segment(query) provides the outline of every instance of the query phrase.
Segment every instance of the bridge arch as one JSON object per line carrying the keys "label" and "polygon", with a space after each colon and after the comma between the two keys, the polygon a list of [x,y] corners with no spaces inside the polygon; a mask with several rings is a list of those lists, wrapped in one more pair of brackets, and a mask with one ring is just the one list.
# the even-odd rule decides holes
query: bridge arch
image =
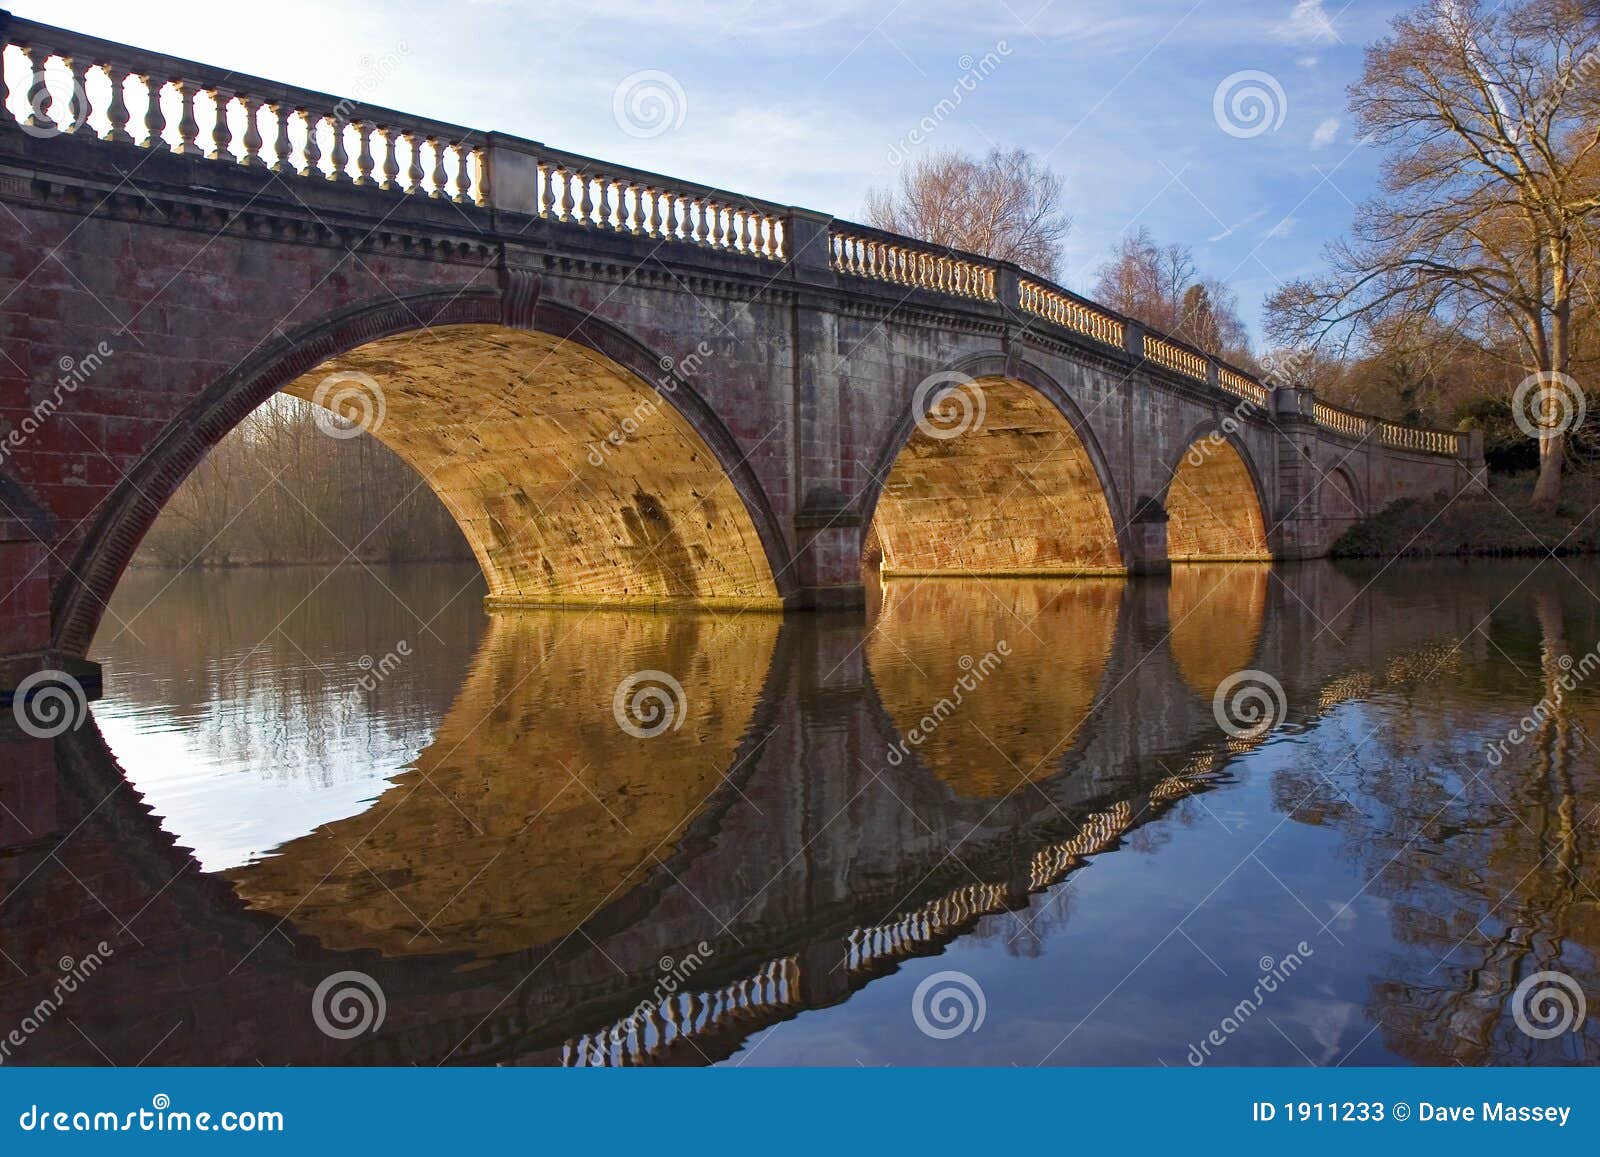
{"label": "bridge arch", "polygon": [[[1129,553],[1125,520],[1107,460],[1081,410],[1058,382],[1034,365],[994,354],[973,356],[923,380],[876,459],[862,500],[863,558],[880,557],[883,574],[1024,575],[1125,573]],[[952,388],[950,423],[931,413],[943,386]]]}
{"label": "bridge arch", "polygon": [[1271,560],[1266,518],[1266,491],[1247,447],[1234,433],[1212,421],[1197,426],[1182,443],[1182,450],[1167,472],[1168,481],[1161,500],[1169,519],[1167,526],[1168,557],[1174,562]]}
{"label": "bridge arch", "polygon": [[[86,652],[107,601],[145,532],[190,470],[248,414],[280,390],[311,399],[330,375],[360,393],[362,378],[399,380],[402,388],[383,393],[384,419],[373,432],[423,474],[461,525],[489,583],[491,600],[532,604],[693,602],[702,605],[778,606],[794,592],[785,537],[758,481],[723,422],[671,365],[619,328],[559,303],[541,300],[518,312],[494,290],[426,294],[357,307],[291,332],[216,380],[164,432],[117,488],[82,541],[51,602],[54,645],[76,655]],[[476,372],[499,373],[500,394],[523,392],[565,410],[518,407],[514,422],[489,421],[453,434],[438,425],[483,402],[481,394],[463,398],[459,387]],[[461,352],[484,360],[479,364],[437,365],[424,377],[416,345],[423,353]],[[518,484],[517,467],[541,473],[547,504]],[[599,479],[561,477],[556,470],[577,463]],[[645,458],[655,453],[662,473],[651,477]],[[534,373],[546,370],[560,382],[540,385]],[[585,528],[581,514],[607,516]],[[512,368],[526,375],[520,382],[507,379]],[[715,493],[727,482],[733,495]]]}

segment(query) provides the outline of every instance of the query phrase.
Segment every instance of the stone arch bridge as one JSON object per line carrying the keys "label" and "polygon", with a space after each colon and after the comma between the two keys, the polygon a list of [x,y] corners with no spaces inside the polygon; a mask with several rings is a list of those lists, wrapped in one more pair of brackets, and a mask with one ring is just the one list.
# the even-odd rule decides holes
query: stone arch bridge
{"label": "stone arch bridge", "polygon": [[7,592],[0,633],[7,688],[40,663],[70,664],[85,654],[118,577],[168,497],[209,448],[275,391],[289,391],[359,422],[413,465],[461,524],[498,603],[816,607],[860,604],[863,564],[896,573],[1091,574],[1160,570],[1172,559],[1300,558],[1319,555],[1352,519],[1401,496],[1456,491],[1481,480],[1481,449],[1464,434],[1399,426],[1325,405],[1291,382],[1269,384],[1014,267],[751,197],[167,56],[0,14],[0,578]]}

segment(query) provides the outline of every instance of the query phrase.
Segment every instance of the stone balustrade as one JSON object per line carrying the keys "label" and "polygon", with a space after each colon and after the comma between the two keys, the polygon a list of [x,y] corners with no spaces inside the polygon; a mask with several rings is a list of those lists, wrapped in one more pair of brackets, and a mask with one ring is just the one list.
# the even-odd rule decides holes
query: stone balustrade
{"label": "stone balustrade", "polygon": [[[140,49],[9,16],[0,27],[0,130],[15,127],[38,138],[65,135],[271,171],[281,175],[477,203],[485,137],[476,131]],[[27,111],[20,117],[11,110],[18,95]],[[20,62],[22,86],[15,85]]]}
{"label": "stone balustrade", "polygon": [[1060,290],[1045,284],[1023,278],[1019,284],[1019,307],[1025,312],[1031,313],[1107,345],[1121,349],[1125,346],[1126,329],[1122,320]]}
{"label": "stone balustrade", "polygon": [[[1266,408],[1270,386],[1170,337],[1148,330],[1006,263],[721,190],[608,163],[506,135],[469,129],[103,40],[0,12],[0,132],[17,131],[39,138],[62,136],[274,173],[285,180],[318,181],[522,214],[562,226],[638,237],[772,264],[800,260],[790,235],[797,216],[825,222],[826,265],[835,275],[962,298],[1045,320],[1065,330]],[[1400,449],[1456,457],[1468,454],[1468,440],[1455,432],[1404,426],[1318,402],[1314,421],[1323,428]]]}
{"label": "stone balustrade", "polygon": [[985,301],[996,301],[997,268],[979,258],[856,225],[836,222],[830,230],[830,264],[835,271],[854,276]]}

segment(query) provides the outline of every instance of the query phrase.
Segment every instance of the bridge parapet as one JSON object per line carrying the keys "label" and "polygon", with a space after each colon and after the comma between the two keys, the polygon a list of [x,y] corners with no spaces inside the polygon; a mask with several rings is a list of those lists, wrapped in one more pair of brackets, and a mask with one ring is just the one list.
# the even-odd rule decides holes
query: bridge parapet
{"label": "bridge parapet", "polygon": [[[157,53],[0,13],[0,65],[9,44],[22,54],[27,115],[21,119],[8,107],[5,68],[0,66],[0,131],[17,130],[39,137],[63,135],[265,170],[287,177],[401,194],[537,218],[550,223],[668,243],[676,253],[710,252],[906,288],[997,306],[1006,314],[1046,321],[1082,338],[1268,409],[1272,384],[1004,262],[716,188],[599,160],[507,134],[485,132]],[[1455,431],[1416,428],[1318,402],[1314,415],[1317,427],[1409,452],[1470,459],[1471,440]]]}

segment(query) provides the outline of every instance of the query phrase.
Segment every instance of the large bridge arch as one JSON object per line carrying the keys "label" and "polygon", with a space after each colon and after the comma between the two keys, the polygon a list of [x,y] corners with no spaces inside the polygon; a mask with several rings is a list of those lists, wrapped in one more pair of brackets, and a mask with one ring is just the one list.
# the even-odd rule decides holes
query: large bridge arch
{"label": "large bridge arch", "polygon": [[[496,436],[498,454],[531,460],[531,446],[515,444],[531,423],[562,434],[563,463],[631,461],[653,438],[671,442],[687,461],[671,468],[669,498],[636,488],[637,471],[624,466],[589,488],[591,513],[607,502],[623,540],[612,549],[582,542],[570,515],[542,528],[533,524],[538,502],[516,492],[500,468],[475,498],[464,488],[442,498],[462,525],[490,584],[490,599],[548,605],[586,603],[779,606],[795,593],[789,549],[766,495],[722,419],[665,360],[613,324],[551,300],[516,305],[495,291],[464,290],[361,305],[288,333],[216,380],[166,428],[115,490],[79,546],[52,598],[53,645],[72,655],[86,652],[113,589],[143,536],[183,479],[216,443],[272,395],[283,390],[309,399],[329,373],[371,374],[374,367],[403,377],[418,367],[397,364],[394,354],[409,342],[463,341],[472,353],[499,346],[501,371],[509,358],[541,358],[527,372],[552,364],[569,380],[586,375],[591,402],[597,382],[604,397],[585,425],[529,410],[514,431]],[[410,428],[389,397],[379,437],[424,475],[458,469],[469,476],[480,462],[449,463],[489,421],[454,439],[424,424],[450,401],[447,377],[462,366],[440,366],[423,399],[402,395],[412,408]],[[573,565],[564,575],[541,549],[559,547],[558,535],[569,540],[559,561]],[[533,541],[508,542],[506,537],[532,528]],[[563,393],[559,385],[539,391],[553,399]],[[725,482],[733,494],[711,496]],[[459,410],[478,400],[455,398]],[[680,525],[692,512],[697,526]]]}
{"label": "large bridge arch", "polygon": [[1264,561],[1272,559],[1266,513],[1269,508],[1266,488],[1249,449],[1236,433],[1210,420],[1195,427],[1181,443],[1181,451],[1165,472],[1166,484],[1159,500],[1169,519],[1167,526],[1168,556],[1172,562],[1231,561]]}
{"label": "large bridge arch", "polygon": [[[972,356],[922,380],[874,461],[862,499],[863,559],[880,552],[884,574],[1031,575],[1125,573],[1131,556],[1123,507],[1106,457],[1088,421],[1067,390],[1034,364],[995,353]],[[944,428],[929,416],[945,385],[954,391],[948,404],[961,410]]]}

